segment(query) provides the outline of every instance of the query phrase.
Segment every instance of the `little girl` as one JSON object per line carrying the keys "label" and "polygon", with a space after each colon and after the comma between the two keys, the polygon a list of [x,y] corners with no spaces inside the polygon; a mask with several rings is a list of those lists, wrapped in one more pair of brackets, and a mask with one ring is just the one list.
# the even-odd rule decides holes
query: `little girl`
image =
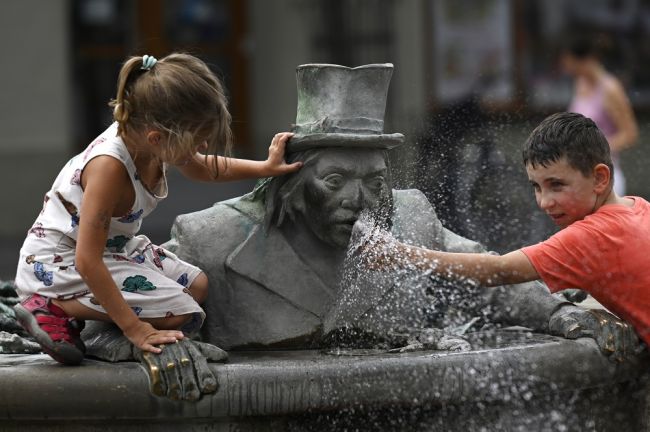
{"label": "little girl", "polygon": [[192,180],[225,181],[285,174],[300,169],[301,163],[287,165],[284,160],[284,147],[291,133],[277,134],[272,140],[267,161],[252,161],[217,156],[217,151],[229,156],[232,138],[226,99],[221,82],[200,59],[186,54],[172,54],[158,61],[153,56],[133,57],[126,61],[119,74],[116,98],[110,104],[114,109],[114,123],[88,146],[84,152],[72,158],[62,170],[44,199],[43,209],[30,230],[21,250],[15,283],[22,302],[15,307],[17,319],[51,357],[64,364],[77,364],[82,361],[85,349],[80,337],[84,319],[113,321],[137,348],[155,353],[162,351],[156,345],[174,342],[199,330],[205,315],[200,305],[208,294],[207,278],[199,269],[137,234],[143,220],[167,194],[166,169],[171,164]]}

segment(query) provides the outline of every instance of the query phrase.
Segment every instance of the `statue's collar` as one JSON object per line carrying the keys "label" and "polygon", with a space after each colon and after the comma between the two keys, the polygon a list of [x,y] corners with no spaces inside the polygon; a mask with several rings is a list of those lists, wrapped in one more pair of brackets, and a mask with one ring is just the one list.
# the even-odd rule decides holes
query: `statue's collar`
{"label": "statue's collar", "polygon": [[[231,270],[250,279],[287,300],[295,306],[308,311],[322,319],[333,299],[334,293],[331,287],[326,286],[311,268],[307,266],[288,243],[280,231],[273,227],[266,233],[261,224],[256,224],[246,239],[229,255],[226,261],[226,267]],[[295,282],[300,279],[300,283]]]}

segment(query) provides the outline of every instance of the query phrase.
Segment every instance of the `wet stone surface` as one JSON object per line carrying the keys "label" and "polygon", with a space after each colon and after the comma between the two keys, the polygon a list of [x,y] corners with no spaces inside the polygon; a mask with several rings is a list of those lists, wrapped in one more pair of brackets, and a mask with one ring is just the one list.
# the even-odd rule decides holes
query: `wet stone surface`
{"label": "wet stone surface", "polygon": [[[350,350],[344,355],[332,355],[317,351],[232,352],[228,364],[211,364],[220,385],[219,390],[194,403],[173,401],[149,395],[147,376],[136,362],[108,363],[88,359],[79,367],[61,367],[44,355],[0,355],[0,422],[5,430],[19,430],[27,424],[33,431],[65,426],[67,430],[89,430],[101,420],[108,430],[316,430],[566,431],[643,430],[646,387],[640,373],[646,369],[647,358],[638,358],[619,364],[609,361],[600,354],[593,340],[583,339],[573,341],[521,331],[498,331],[493,333],[467,334],[473,351],[465,352],[423,351],[399,354]],[[65,398],[44,398],[43,393],[58,388],[66,388]]]}

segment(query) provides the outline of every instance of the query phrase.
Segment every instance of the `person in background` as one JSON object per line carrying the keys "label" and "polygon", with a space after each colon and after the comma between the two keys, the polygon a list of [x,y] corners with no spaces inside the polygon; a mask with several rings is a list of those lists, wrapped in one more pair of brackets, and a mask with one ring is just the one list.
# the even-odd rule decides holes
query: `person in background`
{"label": "person in background", "polygon": [[638,133],[638,128],[633,110],[620,80],[606,70],[598,55],[594,38],[580,37],[572,40],[562,52],[560,58],[562,69],[574,78],[573,96],[567,111],[581,114],[592,119],[605,136],[609,144],[614,168],[614,189],[618,196],[624,196],[626,189],[626,180],[620,166],[620,153],[636,144]]}

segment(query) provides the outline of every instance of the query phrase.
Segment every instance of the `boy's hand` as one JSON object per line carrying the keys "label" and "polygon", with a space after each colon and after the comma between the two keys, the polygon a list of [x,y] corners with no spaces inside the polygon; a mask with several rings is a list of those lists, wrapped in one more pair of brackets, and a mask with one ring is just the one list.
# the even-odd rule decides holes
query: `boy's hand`
{"label": "boy's hand", "polygon": [[287,132],[283,132],[275,135],[269,148],[268,158],[265,162],[264,172],[264,176],[269,177],[283,175],[296,171],[301,168],[303,164],[302,162],[298,162],[291,164],[287,164],[285,160],[285,156],[286,142],[295,134]]}
{"label": "boy's hand", "polygon": [[155,345],[157,345],[174,343],[184,338],[184,334],[180,331],[174,330],[157,330],[150,324],[140,320],[135,326],[124,331],[124,334],[134,346],[142,350],[158,354],[163,350]]}
{"label": "boy's hand", "polygon": [[433,269],[435,264],[426,258],[422,249],[402,243],[393,236],[371,212],[364,210],[354,224],[348,248],[348,256],[356,257],[358,263],[368,270],[383,271],[388,271],[407,268],[423,270]]}
{"label": "boy's hand", "polygon": [[360,264],[366,269],[380,271],[394,269],[399,264],[398,259],[401,255],[401,248],[405,247],[387,232],[380,227],[373,216],[369,211],[363,211],[353,226],[351,237],[349,242],[348,251],[348,256],[355,256]]}

